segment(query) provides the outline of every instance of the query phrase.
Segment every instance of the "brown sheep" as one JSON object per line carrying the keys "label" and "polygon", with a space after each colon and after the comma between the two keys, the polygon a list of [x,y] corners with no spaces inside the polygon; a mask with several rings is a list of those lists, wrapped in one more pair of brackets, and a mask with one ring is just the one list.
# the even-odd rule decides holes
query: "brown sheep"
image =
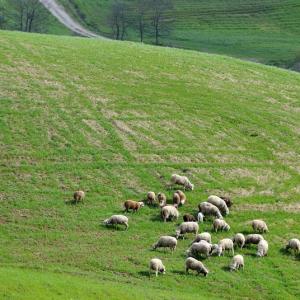
{"label": "brown sheep", "polygon": [[180,204],[180,196],[176,191],[173,195],[173,204],[176,204],[178,207]]}
{"label": "brown sheep", "polygon": [[83,202],[83,201],[85,197],[85,192],[81,190],[77,191],[76,191],[73,196],[75,204],[76,203],[77,203],[81,201]]}
{"label": "brown sheep", "polygon": [[156,196],[154,192],[151,191],[147,193],[147,200],[149,205],[154,205],[156,198]]}
{"label": "brown sheep", "polygon": [[162,207],[166,205],[167,203],[167,199],[165,194],[163,193],[158,193],[157,197],[159,204],[160,207]]}
{"label": "brown sheep", "polygon": [[220,196],[220,198],[224,200],[228,208],[230,208],[233,204],[233,202],[230,197],[224,196]]}
{"label": "brown sheep", "polygon": [[130,209],[134,211],[132,212],[137,212],[140,208],[144,206],[144,203],[142,202],[137,202],[132,200],[128,200],[124,202],[124,207],[126,212],[129,212]]}
{"label": "brown sheep", "polygon": [[197,222],[196,218],[192,215],[190,214],[187,214],[183,215],[183,218],[184,222]]}
{"label": "brown sheep", "polygon": [[179,195],[180,199],[180,204],[183,205],[185,204],[186,200],[186,195],[180,190],[178,190],[174,193],[177,193]]}

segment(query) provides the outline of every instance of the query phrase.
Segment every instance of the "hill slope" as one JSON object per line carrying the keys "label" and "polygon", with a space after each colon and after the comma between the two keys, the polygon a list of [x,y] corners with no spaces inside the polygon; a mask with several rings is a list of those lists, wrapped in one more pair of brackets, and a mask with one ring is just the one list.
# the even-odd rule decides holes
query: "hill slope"
{"label": "hill slope", "polygon": [[[280,251],[288,239],[299,236],[300,226],[299,204],[300,196],[300,141],[300,74],[229,58],[188,51],[139,45],[134,43],[4,32],[0,32],[0,126],[1,130],[0,225],[1,248],[0,295],[11,298],[83,298],[92,299],[103,294],[110,298],[119,298],[121,294],[131,299],[140,297],[157,299],[157,294],[167,299],[187,299],[196,297],[239,298],[255,295],[257,299],[299,298],[298,260]],[[172,172],[187,174],[196,186],[195,191],[187,193],[188,203],[179,212],[191,212],[210,194],[224,193],[233,197],[235,204],[227,220],[233,229],[228,233],[213,234],[213,243],[236,232],[250,232],[248,221],[254,218],[265,218],[271,231],[266,237],[270,244],[269,256],[260,260],[255,257],[256,248],[242,250],[246,263],[245,272],[230,273],[226,269],[231,257],[212,258],[204,262],[212,273],[206,278],[184,275],[184,253],[192,239],[180,240],[176,253],[149,250],[160,235],[174,233],[176,222],[161,223],[158,208],[145,207],[135,215],[129,215],[130,227],[128,231],[108,229],[100,225],[101,220],[122,210],[122,202],[126,199],[142,199],[148,190],[163,191],[170,197],[173,192],[164,188]],[[148,279],[148,260],[154,256],[162,257],[167,267],[167,274],[157,279]],[[80,188],[87,191],[86,203],[75,206],[64,203],[71,198],[73,191]],[[211,221],[201,225],[201,230],[211,230]]]}

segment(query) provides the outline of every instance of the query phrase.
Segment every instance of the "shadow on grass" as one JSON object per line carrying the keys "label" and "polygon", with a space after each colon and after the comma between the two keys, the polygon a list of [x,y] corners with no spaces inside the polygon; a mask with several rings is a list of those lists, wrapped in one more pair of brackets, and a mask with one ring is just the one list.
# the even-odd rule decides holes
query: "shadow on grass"
{"label": "shadow on grass", "polygon": [[[150,278],[149,277],[149,271],[139,271],[138,274],[141,276]],[[154,276],[155,278],[155,275],[153,272]]]}
{"label": "shadow on grass", "polygon": [[184,271],[174,270],[173,270],[170,272],[177,275],[182,275],[180,276],[185,275],[190,275],[185,273],[187,272]]}
{"label": "shadow on grass", "polygon": [[72,205],[83,204],[83,202],[81,201],[77,201],[73,199],[69,200],[66,200],[65,203],[67,205]]}
{"label": "shadow on grass", "polygon": [[222,270],[226,272],[230,272],[230,267],[228,266],[224,266],[220,268],[222,269]]}

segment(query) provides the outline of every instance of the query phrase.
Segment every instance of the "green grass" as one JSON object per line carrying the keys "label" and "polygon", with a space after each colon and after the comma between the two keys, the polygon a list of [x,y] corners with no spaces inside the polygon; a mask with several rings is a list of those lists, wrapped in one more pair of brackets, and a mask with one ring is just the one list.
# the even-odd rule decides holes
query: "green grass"
{"label": "green grass", "polygon": [[[226,57],[176,49],[154,47],[132,43],[0,31],[0,151],[1,155],[0,190],[0,237],[1,241],[0,272],[0,295],[5,299],[85,299],[156,298],[168,299],[213,298],[300,299],[299,260],[280,251],[290,237],[299,237],[300,225],[299,205],[300,195],[299,137],[300,133],[300,74]],[[170,200],[172,192],[165,189],[165,185],[173,172],[183,173],[183,169],[195,185],[195,191],[187,193],[188,201],[179,213],[195,211],[198,203],[205,200],[209,194],[226,194],[232,196],[235,203],[227,220],[232,228],[230,232],[213,234],[213,242],[238,232],[251,232],[248,221],[255,218],[265,219],[270,230],[266,237],[270,246],[269,256],[261,259],[255,258],[256,247],[239,251],[245,255],[245,272],[230,273],[226,269],[231,257],[212,258],[204,261],[210,272],[207,278],[184,274],[185,251],[193,236],[180,240],[176,253],[150,250],[152,244],[163,234],[175,234],[176,222],[161,223],[158,208],[143,207],[136,215],[129,214],[130,226],[128,231],[110,229],[102,226],[101,221],[113,214],[122,212],[122,202],[127,199],[141,200],[149,190],[166,192]],[[163,260],[167,269],[166,276],[148,279],[148,261],[157,256]],[[88,191],[85,203],[74,206],[65,203],[78,188]],[[200,226],[202,231],[211,229],[211,221]]]}
{"label": "green grass", "polygon": [[[173,12],[166,13],[169,17],[174,19],[171,35],[161,39],[162,44],[171,46],[213,53],[224,54],[244,59],[287,68],[293,68],[300,60],[300,44],[299,40],[300,30],[300,5],[298,0],[242,0],[232,0],[228,1],[220,0],[203,1],[195,0],[174,0],[175,8]],[[60,0],[66,9],[76,18],[91,29],[108,36],[112,32],[107,25],[107,17],[110,5],[114,1],[92,0]],[[137,33],[131,27],[128,31],[127,40],[139,40]],[[136,2],[132,0],[126,1],[130,6],[130,21],[134,20],[132,14]],[[147,37],[146,42],[153,42],[153,38]]]}

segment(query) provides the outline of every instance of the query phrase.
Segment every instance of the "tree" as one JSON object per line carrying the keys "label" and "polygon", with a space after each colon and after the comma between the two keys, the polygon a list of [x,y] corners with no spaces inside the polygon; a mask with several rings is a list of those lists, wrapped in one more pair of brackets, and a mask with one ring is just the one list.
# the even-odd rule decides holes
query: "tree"
{"label": "tree", "polygon": [[112,29],[113,35],[113,37],[117,40],[124,40],[125,35],[128,24],[128,18],[127,13],[128,15],[128,9],[127,5],[123,2],[119,1],[116,1],[112,3],[108,17],[108,22]]}
{"label": "tree", "polygon": [[170,25],[172,22],[172,18],[166,16],[167,11],[171,12],[173,8],[173,4],[172,0],[150,0],[149,3],[151,11],[151,16],[153,29],[155,40],[155,44],[158,45],[159,43],[159,37],[160,37],[165,33],[169,33],[170,29]]}
{"label": "tree", "polygon": [[149,11],[149,0],[138,0],[137,3],[136,12],[137,22],[137,26],[139,33],[141,43],[142,41],[143,43],[146,28],[147,26],[147,18],[146,20],[148,9]]}
{"label": "tree", "polygon": [[6,21],[4,8],[1,4],[0,2],[0,29],[3,29],[6,22]]}

